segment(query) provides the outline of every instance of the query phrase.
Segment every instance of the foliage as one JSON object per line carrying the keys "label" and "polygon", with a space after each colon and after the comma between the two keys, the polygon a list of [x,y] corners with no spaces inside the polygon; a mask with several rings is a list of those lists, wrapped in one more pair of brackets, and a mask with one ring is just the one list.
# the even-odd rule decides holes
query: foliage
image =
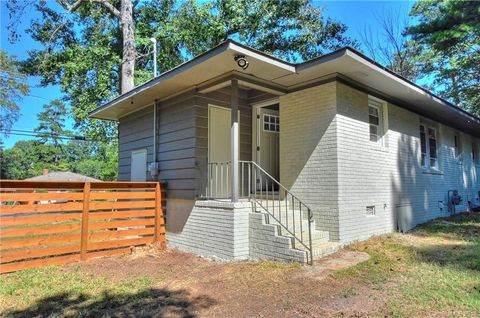
{"label": "foliage", "polygon": [[26,81],[26,77],[23,73],[19,71],[19,66],[14,56],[9,56],[5,51],[0,50],[0,135],[8,135],[9,132],[13,124],[20,116],[18,102],[20,99],[29,93],[29,87]]}
{"label": "foliage", "polygon": [[[153,36],[158,40],[158,62],[160,71],[165,71],[211,48],[227,38],[235,38],[241,42],[290,60],[306,59],[343,46],[357,44],[345,37],[346,26],[324,17],[322,9],[316,7],[306,0],[272,0],[250,1],[218,0],[201,4],[194,1],[161,1],[147,0],[135,3],[134,13],[136,52],[135,83],[139,84],[152,78],[151,43],[149,39]],[[83,133],[98,140],[116,136],[116,124],[88,118],[88,113],[120,93],[120,69],[122,53],[121,34],[117,20],[100,2],[86,2],[74,12],[65,14],[47,1],[37,1],[34,8],[41,16],[34,20],[27,32],[44,48],[30,51],[23,67],[28,74],[40,76],[43,85],[59,84],[66,100],[71,106],[77,128]],[[9,7],[11,15],[15,17],[22,13],[22,7],[15,0]]]}
{"label": "foliage", "polygon": [[189,54],[194,55],[198,54],[229,38],[233,38],[245,44],[289,61],[294,61],[310,59],[326,52],[347,46],[357,46],[356,42],[345,36],[346,26],[329,18],[325,18],[321,7],[315,6],[308,0],[265,0],[252,2],[247,0],[218,0],[201,4],[192,0],[179,9],[175,26],[181,33],[182,43]]}
{"label": "foliage", "polygon": [[414,40],[422,47],[422,53],[424,60],[429,62],[425,72],[434,75],[434,83],[441,95],[472,112],[480,115],[480,64],[480,1],[468,1],[430,0],[417,2],[412,9],[411,16],[418,20],[418,24],[407,29],[407,33],[413,36]]}
{"label": "foliage", "polygon": [[60,146],[62,140],[62,136],[72,134],[65,129],[65,121],[67,114],[67,109],[65,105],[59,100],[54,100],[49,103],[43,106],[43,111],[36,115],[39,123],[37,129],[36,127],[34,131],[39,133],[39,141],[44,144],[49,143],[56,147]]}
{"label": "foliage", "polygon": [[376,27],[373,31],[371,25],[367,25],[360,34],[362,42],[369,56],[376,61],[384,65],[395,72],[412,81],[415,81],[422,77],[422,63],[420,55],[419,57],[420,46],[408,36],[403,35],[404,30],[408,25],[408,12],[403,13],[401,10],[393,10],[389,11],[384,11],[378,14],[374,14],[375,19],[380,27]]}
{"label": "foliage", "polygon": [[117,143],[113,142],[109,143],[101,142],[96,143],[87,141],[70,141],[64,144],[59,148],[50,143],[43,143],[36,140],[31,140],[27,141],[19,141],[11,148],[2,151],[0,161],[1,175],[1,179],[23,179],[41,175],[43,168],[47,168],[51,171],[71,171],[102,180],[116,180],[116,175],[118,158],[117,153]]}

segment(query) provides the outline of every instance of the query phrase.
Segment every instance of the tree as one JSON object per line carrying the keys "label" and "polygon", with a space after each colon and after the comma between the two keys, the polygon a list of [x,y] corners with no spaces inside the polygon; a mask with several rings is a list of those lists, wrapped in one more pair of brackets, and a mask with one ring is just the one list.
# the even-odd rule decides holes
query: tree
{"label": "tree", "polygon": [[416,3],[412,8],[411,15],[419,22],[406,30],[422,48],[422,55],[429,61],[430,71],[435,77],[434,82],[438,88],[439,93],[444,97],[480,116],[480,66],[480,1],[436,1],[430,0]]}
{"label": "tree", "polygon": [[403,14],[400,10],[396,11],[393,10],[389,11],[384,11],[379,14],[375,14],[375,18],[380,26],[380,30],[372,31],[371,25],[365,26],[364,30],[360,33],[360,37],[368,55],[377,62],[379,62],[395,72],[412,81],[415,81],[422,76],[422,68],[419,59],[420,47],[410,38],[403,33],[408,26],[408,14]]}
{"label": "tree", "polygon": [[180,31],[179,37],[190,56],[199,54],[211,48],[220,42],[229,38],[233,38],[245,44],[290,61],[306,60],[320,55],[326,52],[347,46],[357,47],[357,43],[345,36],[346,26],[329,18],[324,17],[323,8],[315,6],[308,0],[264,0],[260,1],[236,0],[218,0],[201,4],[194,0],[190,0],[178,10],[178,15],[174,21],[175,29]]}
{"label": "tree", "polygon": [[58,148],[62,143],[62,136],[72,135],[71,132],[65,129],[65,121],[67,114],[67,109],[63,102],[59,100],[54,100],[49,103],[43,106],[43,111],[37,114],[37,118],[39,123],[38,127],[33,130],[38,133],[39,143],[45,144],[49,143]]}
{"label": "tree", "polygon": [[120,0],[118,7],[106,0],[74,0],[73,2],[68,0],[56,0],[68,13],[72,13],[78,10],[83,5],[95,3],[99,4],[104,8],[118,21],[118,25],[122,32],[122,58],[120,79],[121,85],[121,92],[125,93],[134,88],[134,70],[136,54],[133,18],[133,5],[131,0]]}
{"label": "tree", "polygon": [[0,153],[0,179],[24,179],[42,174],[42,169],[46,168],[52,171],[64,171],[68,170],[85,175],[103,180],[115,180],[117,175],[118,156],[116,151],[118,144],[115,142],[108,144],[89,141],[83,141],[73,140],[63,144],[64,151],[58,156],[58,148],[50,144],[45,144],[35,140],[17,142],[12,148],[4,150]]}
{"label": "tree", "polygon": [[[322,9],[315,7],[307,0],[271,0],[247,1],[219,0],[200,4],[195,1],[178,2],[173,0],[158,1],[146,0],[132,3],[134,30],[127,31],[135,36],[135,85],[152,78],[151,43],[149,38],[154,37],[158,40],[158,54],[159,70],[165,71],[216,45],[227,38],[233,38],[281,57],[293,60],[309,58],[342,46],[357,44],[345,37],[346,26],[324,17]],[[73,2],[66,2],[72,10],[61,12],[45,1],[36,1],[35,8],[42,16],[32,22],[28,32],[44,49],[30,51],[23,68],[30,74],[40,76],[43,85],[59,84],[75,118],[75,128],[95,139],[116,137],[116,128],[113,123],[88,119],[88,112],[118,95],[122,91],[119,86],[123,72],[119,67],[125,62],[123,29],[117,17],[106,4],[110,4],[121,11],[122,1],[80,1],[80,6],[73,6]],[[18,6],[10,5],[11,12],[18,12]]]}
{"label": "tree", "polygon": [[29,87],[26,81],[26,77],[23,73],[19,71],[18,64],[14,56],[10,56],[2,50],[0,50],[0,135],[8,135],[12,126],[18,119],[20,115],[18,103],[23,97],[29,93]]}

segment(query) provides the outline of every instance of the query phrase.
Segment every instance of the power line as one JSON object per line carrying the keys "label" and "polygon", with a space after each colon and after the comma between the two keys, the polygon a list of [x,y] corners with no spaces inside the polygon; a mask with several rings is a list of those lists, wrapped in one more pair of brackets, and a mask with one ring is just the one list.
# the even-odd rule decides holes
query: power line
{"label": "power line", "polygon": [[[89,138],[82,136],[77,135],[73,136],[65,134],[61,134],[44,132],[39,132],[24,130],[19,130],[13,129],[9,130],[5,129],[0,129],[0,132],[8,133],[10,135],[22,136],[35,137],[48,137],[61,139],[66,140],[86,141],[95,142],[99,142],[104,141],[106,140],[101,140],[97,139]],[[107,138],[107,141],[109,141],[113,138]]]}

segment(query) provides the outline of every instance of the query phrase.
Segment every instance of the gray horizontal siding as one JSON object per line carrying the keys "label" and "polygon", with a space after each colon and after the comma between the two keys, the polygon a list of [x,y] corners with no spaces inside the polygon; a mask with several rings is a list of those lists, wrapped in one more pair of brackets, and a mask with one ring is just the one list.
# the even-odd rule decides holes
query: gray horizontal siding
{"label": "gray horizontal siding", "polygon": [[119,136],[119,152],[118,175],[118,179],[123,181],[130,180],[131,152],[137,149],[147,149],[147,161],[151,162],[153,158],[153,106],[149,106],[127,116],[123,117],[119,120],[118,130]]}
{"label": "gray horizontal siding", "polygon": [[[206,94],[190,92],[163,102],[157,106],[157,159],[160,169],[158,179],[168,182],[168,196],[172,198],[191,199],[198,195],[203,194],[205,189],[208,154],[208,105],[211,104],[230,108],[230,89],[226,88]],[[147,107],[121,119],[119,125],[119,180],[129,180],[131,164],[131,151],[136,149],[147,148],[147,163],[153,162],[153,107]],[[240,115],[240,160],[252,160],[252,113],[250,102],[269,98],[273,95],[259,92],[240,90],[240,99],[239,103]],[[151,179],[149,173],[146,178]]]}

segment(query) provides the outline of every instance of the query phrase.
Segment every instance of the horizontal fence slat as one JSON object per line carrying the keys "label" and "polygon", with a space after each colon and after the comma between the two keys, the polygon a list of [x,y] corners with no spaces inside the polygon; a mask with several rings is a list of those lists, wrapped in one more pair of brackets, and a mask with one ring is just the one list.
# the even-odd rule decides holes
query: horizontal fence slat
{"label": "horizontal fence slat", "polygon": [[124,211],[102,212],[92,212],[88,215],[90,220],[109,219],[121,218],[138,217],[147,217],[154,216],[155,214],[155,210],[149,209],[151,210],[136,210]]}
{"label": "horizontal fence slat", "polygon": [[0,220],[2,226],[10,225],[25,224],[42,224],[60,222],[67,222],[80,221],[82,218],[82,213],[60,213],[56,214],[50,214],[27,216],[20,215],[12,216],[3,216]]}
{"label": "horizontal fence slat", "polygon": [[127,236],[150,235],[154,234],[154,230],[153,226],[148,228],[142,228],[123,230],[109,231],[95,232],[90,234],[89,236],[89,240],[96,241],[94,240],[120,238]]}
{"label": "horizontal fence slat", "polygon": [[17,180],[0,180],[0,187],[3,189],[33,189],[37,190],[50,189],[83,189],[84,182],[75,182],[47,181],[39,181]]}
{"label": "horizontal fence slat", "polygon": [[0,217],[0,273],[5,273],[53,264],[63,264],[108,255],[121,254],[131,252],[131,247],[158,242],[165,242],[164,216],[166,200],[159,194],[165,191],[165,185],[157,182],[79,182],[0,180],[0,204]]}
{"label": "horizontal fence slat", "polygon": [[137,226],[143,226],[154,225],[154,220],[155,219],[152,218],[148,219],[129,220],[121,221],[117,221],[97,222],[93,222],[89,224],[89,230],[100,229],[108,229],[119,228]]}
{"label": "horizontal fence slat", "polygon": [[67,224],[49,225],[33,227],[27,227],[4,229],[0,229],[0,236],[2,239],[11,237],[24,236],[29,236],[49,234],[63,233],[79,231],[81,227],[79,223],[77,224]]}
{"label": "horizontal fence slat", "polygon": [[140,208],[150,208],[155,207],[155,201],[151,200],[153,201],[123,201],[101,202],[91,202],[90,205],[90,211],[95,210],[117,209]]}
{"label": "horizontal fence slat", "polygon": [[121,191],[123,192],[118,191],[120,192],[91,192],[90,197],[91,200],[100,200],[123,199],[154,199],[155,197],[155,192],[152,191],[148,192],[129,192]]}
{"label": "horizontal fence slat", "polygon": [[92,182],[91,185],[91,189],[155,189],[156,186],[156,182]]}
{"label": "horizontal fence slat", "polygon": [[79,192],[58,192],[38,193],[34,192],[26,193],[8,192],[0,193],[0,201],[34,201],[42,201],[53,200],[57,201],[68,200],[66,201],[75,200],[83,200],[83,193]]}
{"label": "horizontal fence slat", "polygon": [[82,210],[83,203],[50,203],[46,204],[29,204],[7,205],[0,205],[0,213],[3,214],[30,213],[51,212],[57,212],[78,211]]}
{"label": "horizontal fence slat", "polygon": [[47,245],[52,244],[75,243],[77,242],[80,243],[80,234],[73,234],[69,235],[56,235],[52,236],[52,235],[47,236],[24,238],[8,240],[2,240],[0,243],[0,249],[2,250],[18,248],[33,246]]}
{"label": "horizontal fence slat", "polygon": [[88,246],[88,251],[103,249],[122,247],[129,246],[133,246],[142,245],[150,243],[153,243],[154,236],[153,235],[147,237],[130,239],[120,240],[116,240],[100,242],[89,243]]}
{"label": "horizontal fence slat", "polygon": [[[0,187],[2,190],[7,189],[33,189],[37,190],[44,189],[83,189],[85,182],[65,181],[39,181],[17,180],[0,180]],[[106,181],[102,182],[90,182],[91,186],[91,189],[109,189],[107,190],[116,189],[155,189],[156,185],[156,182],[136,182],[114,181]]]}
{"label": "horizontal fence slat", "polygon": [[2,263],[9,262],[24,259],[36,258],[48,256],[65,254],[76,253],[80,251],[80,244],[71,245],[58,247],[38,248],[32,248],[25,250],[18,250],[12,251],[2,252],[0,258]]}
{"label": "horizontal fence slat", "polygon": [[35,224],[42,224],[58,222],[62,222],[81,221],[82,213],[57,213],[59,214],[38,215],[28,216],[20,215],[4,217],[0,217],[1,226],[15,225],[20,224],[24,225]]}
{"label": "horizontal fence slat", "polygon": [[30,268],[34,268],[49,265],[57,265],[70,263],[75,262],[80,260],[80,255],[68,255],[66,256],[60,256],[27,261],[18,262],[6,264],[0,264],[0,273],[7,273],[16,271]]}

